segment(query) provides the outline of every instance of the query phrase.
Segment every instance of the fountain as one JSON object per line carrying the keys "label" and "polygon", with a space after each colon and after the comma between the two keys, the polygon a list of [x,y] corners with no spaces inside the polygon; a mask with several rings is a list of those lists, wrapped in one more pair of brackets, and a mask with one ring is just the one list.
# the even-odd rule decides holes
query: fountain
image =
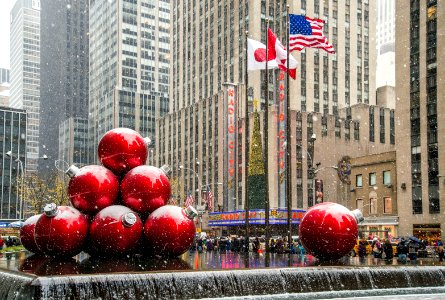
{"label": "fountain", "polygon": [[[179,258],[148,258],[141,256],[133,256],[122,258],[94,258],[83,254],[73,259],[56,259],[33,255],[29,256],[24,252],[0,258],[0,299],[176,299],[255,296],[280,297],[281,294],[292,295],[293,299],[301,298],[305,299],[378,295],[395,295],[417,293],[445,293],[445,265],[436,265],[431,262],[420,261],[415,265],[396,265],[397,261],[387,262],[370,258],[360,262],[358,258],[345,258],[334,263],[321,262],[310,256],[279,256],[251,255],[247,258],[241,254],[231,253],[224,254],[216,253],[188,253]],[[202,266],[196,264],[199,254]]]}

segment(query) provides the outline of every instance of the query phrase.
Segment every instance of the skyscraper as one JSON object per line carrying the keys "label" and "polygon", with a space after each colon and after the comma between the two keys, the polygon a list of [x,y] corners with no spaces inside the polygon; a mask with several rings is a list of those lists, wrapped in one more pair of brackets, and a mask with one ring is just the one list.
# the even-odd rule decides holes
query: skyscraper
{"label": "skyscraper", "polygon": [[445,30],[445,9],[441,1],[431,0],[414,0],[406,1],[398,0],[396,4],[397,17],[396,22],[396,34],[397,38],[396,49],[396,120],[397,167],[398,177],[399,217],[405,221],[400,228],[400,235],[413,235],[430,240],[441,239],[441,233],[444,229],[445,216],[443,212],[445,207],[444,179],[445,171],[445,152],[442,150],[445,144],[445,129],[442,125],[445,121],[442,106],[445,100],[445,88],[442,82],[445,80],[445,55],[440,55],[445,47],[444,40],[439,37]]}
{"label": "skyscraper", "polygon": [[0,84],[5,82],[9,83],[10,81],[10,70],[8,69],[0,68]]}
{"label": "skyscraper", "polygon": [[[58,159],[59,147],[59,126],[69,118],[87,118],[88,114],[88,35],[88,0],[41,0],[41,67],[40,71],[41,85],[40,124],[44,131],[40,136],[40,153],[49,156],[50,160],[39,160],[39,172],[46,172],[54,168],[54,160]],[[68,163],[86,163],[75,161],[68,161]],[[67,145],[61,144],[61,148],[66,148]],[[80,140],[87,140],[84,135]],[[69,152],[74,152],[72,148]]]}
{"label": "skyscraper", "polygon": [[[170,103],[171,111],[177,111],[202,99],[210,97],[222,90],[222,84],[226,82],[239,83],[244,82],[245,62],[245,30],[251,38],[265,42],[266,34],[265,19],[269,18],[271,27],[284,44],[286,39],[286,1],[269,0],[265,1],[244,0],[240,1],[174,1],[172,5],[172,78],[171,93],[173,101]],[[375,105],[375,69],[376,49],[373,43],[375,39],[375,1],[326,0],[287,1],[291,5],[290,13],[301,14],[325,20],[324,34],[334,46],[337,54],[331,55],[317,49],[308,49],[292,53],[299,63],[297,74],[298,80],[291,81],[291,107],[298,110],[337,114],[338,109],[360,103]],[[253,92],[252,97],[264,101],[265,90],[261,80],[264,76],[264,72],[249,72],[249,86]],[[277,91],[269,84],[270,100],[277,96]],[[271,83],[276,73],[271,72]]]}
{"label": "skyscraper", "polygon": [[89,33],[90,61],[89,128],[91,161],[95,161],[98,141],[106,131],[116,127],[126,127],[134,129],[144,136],[155,138],[155,120],[168,112],[169,57],[170,49],[170,1],[130,0],[100,1],[90,0],[90,29]]}
{"label": "skyscraper", "polygon": [[10,75],[11,84],[10,97],[10,107],[26,110],[28,118],[27,125],[26,170],[33,172],[37,170],[37,166],[39,155],[40,102],[40,4],[40,0],[17,0],[11,12],[11,31],[10,38],[11,42],[10,57],[11,70]]}
{"label": "skyscraper", "polygon": [[[25,110],[2,107],[0,107],[0,219],[13,221],[20,219],[20,201],[23,197],[19,196],[20,190],[20,185],[23,184],[22,177],[26,162],[26,131],[27,115]],[[11,151],[11,155],[7,155],[8,151]]]}
{"label": "skyscraper", "polygon": [[396,17],[395,12],[395,0],[377,0],[377,23],[376,21],[377,28],[376,33],[377,59],[376,82],[376,88],[387,85],[395,87],[395,21]]}

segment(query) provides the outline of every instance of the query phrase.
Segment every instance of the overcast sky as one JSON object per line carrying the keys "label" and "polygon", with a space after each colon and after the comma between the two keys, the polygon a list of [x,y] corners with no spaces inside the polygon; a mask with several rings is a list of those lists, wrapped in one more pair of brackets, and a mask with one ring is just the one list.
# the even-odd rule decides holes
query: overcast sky
{"label": "overcast sky", "polygon": [[0,68],[10,68],[9,57],[9,37],[10,27],[9,29],[10,23],[10,12],[16,0],[0,0]]}

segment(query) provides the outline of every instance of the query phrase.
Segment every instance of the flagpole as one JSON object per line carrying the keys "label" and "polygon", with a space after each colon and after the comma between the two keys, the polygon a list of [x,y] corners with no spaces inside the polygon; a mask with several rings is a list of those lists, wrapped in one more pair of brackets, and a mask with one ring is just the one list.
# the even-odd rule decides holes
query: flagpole
{"label": "flagpole", "polygon": [[266,60],[265,79],[266,83],[265,85],[266,89],[265,96],[265,105],[263,126],[264,138],[264,153],[265,185],[265,249],[267,254],[270,251],[269,246],[269,205],[270,207],[269,198],[269,180],[268,155],[269,151],[268,132],[268,125],[269,103],[268,80],[269,76],[268,63],[268,47],[269,49],[268,41],[269,19],[270,18],[266,18]]}
{"label": "flagpole", "polygon": [[244,169],[245,189],[244,199],[245,213],[245,229],[246,233],[245,240],[245,251],[249,254],[249,195],[248,172],[248,166],[249,156],[248,158],[249,150],[249,144],[248,139],[249,131],[248,108],[248,47],[248,31],[246,31],[245,42],[245,60],[246,58],[245,67],[245,118],[244,133],[243,131],[245,148],[244,147],[245,165]]}
{"label": "flagpole", "polygon": [[288,3],[286,6],[287,10],[287,25],[286,23],[287,32],[286,36],[287,42],[286,48],[287,50],[287,61],[286,59],[288,73],[287,71],[286,92],[286,103],[287,107],[286,118],[286,173],[286,186],[287,213],[288,231],[288,248],[290,252],[292,242],[292,198],[291,187],[292,189],[291,180],[292,179],[291,172],[291,125],[290,119],[291,115],[290,106],[290,99],[289,94],[290,90],[289,86],[290,80],[289,71],[290,67],[289,58],[290,54],[289,47],[289,9],[290,7]]}

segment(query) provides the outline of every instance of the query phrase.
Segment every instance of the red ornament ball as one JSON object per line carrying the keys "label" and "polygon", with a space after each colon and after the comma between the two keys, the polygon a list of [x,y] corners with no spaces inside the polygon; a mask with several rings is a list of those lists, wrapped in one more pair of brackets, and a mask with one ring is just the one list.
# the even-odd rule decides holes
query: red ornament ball
{"label": "red ornament ball", "polygon": [[37,254],[41,253],[41,252],[37,246],[37,245],[34,238],[34,232],[35,226],[41,215],[34,215],[26,220],[23,224],[23,225],[20,229],[20,239],[22,244],[27,250]]}
{"label": "red ornament ball", "polygon": [[144,217],[158,208],[162,206],[166,205],[171,195],[171,186],[168,178],[162,169],[152,166],[145,165],[134,168],[126,174],[121,183],[121,193],[122,203],[135,211]]}
{"label": "red ornament ball", "polygon": [[134,130],[126,128],[117,128],[109,131],[102,137],[98,145],[98,156],[101,163],[107,168],[120,177],[125,175],[130,170],[138,166],[144,165],[146,162],[148,152],[146,142],[142,136]]}
{"label": "red ornament ball", "polygon": [[314,256],[322,260],[336,260],[348,254],[355,246],[358,235],[358,221],[361,221],[362,216],[360,211],[356,210],[352,212],[345,207],[336,203],[326,202],[315,205],[308,210],[301,221],[299,228],[300,235],[300,239],[305,249]]}
{"label": "red ornament ball", "polygon": [[197,213],[195,209],[190,206],[185,209],[171,205],[166,205],[159,208],[152,213],[145,222],[144,231],[146,238],[146,242],[152,254],[163,256],[178,256],[186,252],[193,243],[196,230],[193,220]]}
{"label": "red ornament ball", "polygon": [[119,192],[119,182],[117,177],[109,170],[101,166],[95,165],[90,165],[79,169],[73,165],[68,169],[67,174],[71,177],[68,188],[68,192],[71,203],[77,209],[83,213],[91,215],[95,214],[104,208],[117,203]]}
{"label": "red ornament ball", "polygon": [[127,207],[119,205],[114,205],[103,209],[95,216],[90,226],[90,239],[93,249],[92,253],[95,255],[118,255],[125,254],[131,251],[137,244],[142,235],[143,229],[143,223],[137,214]]}
{"label": "red ornament ball", "polygon": [[39,249],[45,254],[51,256],[57,256],[70,257],[76,255],[82,251],[83,245],[88,233],[88,222],[86,216],[81,213],[75,208],[67,206],[60,206],[58,207],[53,203],[45,205],[44,212],[36,223],[34,233],[35,241]]}

